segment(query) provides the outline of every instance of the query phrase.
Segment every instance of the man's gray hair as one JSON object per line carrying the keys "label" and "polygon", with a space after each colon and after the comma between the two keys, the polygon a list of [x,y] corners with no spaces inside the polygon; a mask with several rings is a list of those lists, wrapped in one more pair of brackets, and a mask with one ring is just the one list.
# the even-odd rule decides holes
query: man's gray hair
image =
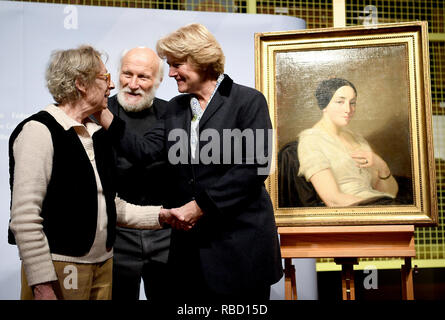
{"label": "man's gray hair", "polygon": [[[158,88],[164,77],[164,62],[157,54],[158,60],[158,69],[156,74],[155,83],[155,87]],[[124,49],[121,54],[120,59],[118,66],[118,75],[120,75],[122,66],[122,61],[125,56],[130,50],[135,49],[133,48],[129,49]],[[142,46],[139,46],[134,48],[145,49],[149,49],[148,47]]]}

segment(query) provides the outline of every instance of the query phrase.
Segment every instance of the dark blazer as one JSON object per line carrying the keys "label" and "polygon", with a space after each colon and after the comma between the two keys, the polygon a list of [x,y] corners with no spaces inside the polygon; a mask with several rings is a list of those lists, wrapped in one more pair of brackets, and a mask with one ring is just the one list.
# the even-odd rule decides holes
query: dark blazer
{"label": "dark blazer", "polygon": [[[198,154],[203,153],[212,157],[214,164],[192,163],[189,155],[181,163],[177,163],[181,145],[189,153],[190,122],[191,124],[190,94],[179,95],[170,101],[163,121],[155,128],[141,137],[131,133],[124,123],[115,118],[108,130],[122,149],[135,161],[150,162],[166,156],[170,164],[169,176],[170,194],[169,207],[181,206],[194,199],[205,214],[190,231],[175,230],[172,234],[170,257],[172,264],[182,271],[182,277],[188,276],[184,270],[199,268],[206,283],[213,291],[223,294],[241,293],[268,286],[278,281],[282,275],[282,267],[280,249],[271,201],[263,183],[268,175],[260,175],[257,170],[265,166],[257,154],[267,155],[269,144],[267,137],[267,130],[272,128],[267,103],[263,95],[257,90],[236,84],[226,75],[204,113],[199,125],[200,133],[204,133],[206,129],[214,137],[213,146],[220,145],[210,149],[206,142],[201,142],[198,148]],[[244,142],[240,145],[244,155],[242,161],[232,158],[229,164],[224,164],[224,157],[232,156],[235,146],[223,146],[225,132],[234,130],[253,129],[254,141]],[[260,149],[253,157],[247,151],[253,148]],[[186,138],[178,139],[181,134]]]}

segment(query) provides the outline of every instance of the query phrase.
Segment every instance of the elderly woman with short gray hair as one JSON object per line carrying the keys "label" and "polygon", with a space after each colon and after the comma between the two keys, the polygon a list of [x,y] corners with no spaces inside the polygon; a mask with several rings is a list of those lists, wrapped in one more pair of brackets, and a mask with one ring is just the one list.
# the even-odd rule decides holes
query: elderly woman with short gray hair
{"label": "elderly woman with short gray hair", "polygon": [[98,51],[90,46],[82,46],[76,49],[54,51],[46,71],[47,87],[56,102],[21,122],[10,136],[10,165],[11,201],[10,242],[17,244],[22,262],[22,299],[111,299],[112,261],[116,214],[114,199],[113,175],[114,165],[111,145],[103,128],[88,118],[91,114],[107,108],[107,99],[114,86]]}

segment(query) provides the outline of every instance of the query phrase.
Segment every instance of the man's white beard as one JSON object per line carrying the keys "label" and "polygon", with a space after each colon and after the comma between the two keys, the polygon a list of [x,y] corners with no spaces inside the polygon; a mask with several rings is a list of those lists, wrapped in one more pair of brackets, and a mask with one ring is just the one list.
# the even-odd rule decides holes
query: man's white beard
{"label": "man's white beard", "polygon": [[[146,92],[141,89],[134,91],[130,90],[128,87],[119,90],[117,97],[118,102],[122,106],[125,111],[130,112],[138,112],[148,108],[151,106],[156,93],[156,89],[153,85],[153,88],[148,92]],[[138,103],[134,104],[135,103],[129,103],[126,98],[125,92],[140,94],[141,98]]]}

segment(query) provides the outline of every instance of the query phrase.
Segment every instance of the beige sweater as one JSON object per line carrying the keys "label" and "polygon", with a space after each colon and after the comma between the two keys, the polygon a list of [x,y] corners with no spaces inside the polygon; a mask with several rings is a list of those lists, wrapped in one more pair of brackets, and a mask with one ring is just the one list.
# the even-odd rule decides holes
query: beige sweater
{"label": "beige sweater", "polygon": [[[47,239],[43,231],[42,220],[40,212],[52,171],[53,148],[51,135],[47,127],[38,121],[30,121],[26,123],[14,143],[13,148],[15,163],[13,197],[11,212],[11,229],[14,234],[29,286],[41,283],[58,280],[51,260],[79,263],[95,263],[104,261],[112,257],[113,253],[106,250],[107,226],[107,219],[105,199],[96,167],[92,136],[101,127],[93,122],[88,122],[84,125],[75,121],[54,105],[50,105],[44,109],[51,114],[64,129],[68,130],[72,127],[76,130],[94,169],[98,190],[98,218],[95,239],[89,253],[81,257],[74,257],[54,254],[50,253]],[[142,228],[159,228],[158,217],[160,207],[142,207],[129,204],[120,199],[116,199],[118,214],[118,223],[129,227]]]}

